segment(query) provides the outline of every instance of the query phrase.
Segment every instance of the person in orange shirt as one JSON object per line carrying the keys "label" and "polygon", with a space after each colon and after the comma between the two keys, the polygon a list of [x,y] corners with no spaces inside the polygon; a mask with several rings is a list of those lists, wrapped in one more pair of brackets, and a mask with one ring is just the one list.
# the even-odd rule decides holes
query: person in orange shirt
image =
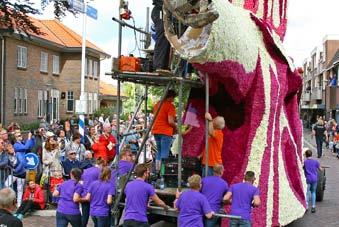
{"label": "person in orange shirt", "polygon": [[[172,139],[173,134],[177,131],[177,126],[175,122],[176,113],[174,104],[173,103],[176,93],[174,90],[169,90],[162,105],[157,117],[154,119],[154,123],[152,131],[156,142],[157,147],[156,162],[156,171],[159,172],[161,167],[161,162],[163,159],[167,159],[169,155],[169,151],[172,143],[173,137]],[[160,102],[159,102],[154,105],[153,112],[155,114],[160,106]]]}
{"label": "person in orange shirt", "polygon": [[[222,165],[222,160],[221,156],[223,141],[223,134],[222,129],[224,129],[225,125],[225,121],[223,117],[219,116],[218,116],[213,119],[210,113],[206,113],[205,116],[205,120],[206,118],[209,122],[209,126],[208,131],[209,135],[208,142],[208,176],[213,176],[213,167],[217,165]],[[202,155],[202,164],[203,166],[202,175],[205,176],[205,170],[204,165],[205,167],[206,159],[205,155],[206,153],[204,148]]]}

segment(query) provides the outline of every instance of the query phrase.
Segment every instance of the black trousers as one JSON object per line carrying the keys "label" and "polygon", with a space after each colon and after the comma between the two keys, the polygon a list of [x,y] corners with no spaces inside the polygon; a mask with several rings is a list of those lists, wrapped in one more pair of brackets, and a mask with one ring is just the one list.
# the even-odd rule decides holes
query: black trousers
{"label": "black trousers", "polygon": [[39,210],[41,209],[39,205],[40,204],[35,203],[31,200],[25,200],[27,201],[23,201],[21,205],[18,209],[16,213],[19,214],[25,215],[28,211]]}
{"label": "black trousers", "polygon": [[125,220],[123,224],[123,227],[150,227],[150,225],[146,222],[141,222],[133,220]]}
{"label": "black trousers", "polygon": [[170,49],[170,45],[165,35],[162,14],[162,7],[156,6],[155,6],[152,11],[151,16],[153,22],[155,26],[155,30],[157,39],[155,43],[154,51],[153,62],[154,69],[169,69],[169,61]]}
{"label": "black trousers", "polygon": [[88,202],[83,202],[82,204],[81,202],[82,216],[82,226],[85,227],[87,226],[89,218],[90,212],[90,203]]}

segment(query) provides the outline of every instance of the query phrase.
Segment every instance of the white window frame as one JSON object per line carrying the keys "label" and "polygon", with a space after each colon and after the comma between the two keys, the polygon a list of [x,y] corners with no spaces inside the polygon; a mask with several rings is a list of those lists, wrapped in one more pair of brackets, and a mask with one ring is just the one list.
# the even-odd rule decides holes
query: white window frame
{"label": "white window frame", "polygon": [[38,91],[38,117],[41,118],[45,116],[45,108],[46,110],[45,104],[47,100],[47,91],[39,90]]}
{"label": "white window frame", "polygon": [[60,73],[60,56],[56,55],[53,55],[53,67],[52,71],[54,75],[59,75]]}
{"label": "white window frame", "polygon": [[14,90],[14,113],[17,114],[18,112],[19,96],[19,88],[15,87]]}
{"label": "white window frame", "polygon": [[93,61],[93,78],[98,78],[98,61]]}
{"label": "white window frame", "polygon": [[41,51],[40,60],[40,72],[42,72],[47,73],[48,71],[48,53]]}
{"label": "white window frame", "polygon": [[92,72],[93,68],[93,60],[91,59],[87,59],[86,63],[87,63],[86,67],[87,73],[85,74],[89,77],[93,77],[93,70]]}
{"label": "white window frame", "polygon": [[17,67],[20,68],[27,68],[27,47],[21,46],[18,45],[17,48]]}
{"label": "white window frame", "polygon": [[92,104],[93,106],[93,102],[92,99],[93,101],[92,94],[93,93],[88,93],[88,113],[91,114],[93,113],[93,107]]}
{"label": "white window frame", "polygon": [[93,112],[95,112],[98,108],[98,93],[93,93]]}
{"label": "white window frame", "polygon": [[27,89],[22,89],[23,93],[22,106],[22,113],[27,114],[28,110],[28,106],[27,103],[28,105],[27,96]]}
{"label": "white window frame", "polygon": [[[74,102],[75,102],[74,99],[74,92],[72,91],[67,91],[67,95],[66,93],[67,97],[66,110],[66,112],[74,112]],[[73,102],[72,110],[69,110],[69,105],[68,105],[70,100],[72,100]],[[73,99],[70,99],[70,95],[72,98]]]}

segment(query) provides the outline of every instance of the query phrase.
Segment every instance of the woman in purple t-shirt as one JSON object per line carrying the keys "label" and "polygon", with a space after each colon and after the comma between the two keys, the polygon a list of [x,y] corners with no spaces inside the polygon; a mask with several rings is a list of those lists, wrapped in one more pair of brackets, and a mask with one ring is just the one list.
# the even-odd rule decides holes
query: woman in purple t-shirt
{"label": "woman in purple t-shirt", "polygon": [[85,200],[81,198],[81,194],[83,190],[83,186],[79,182],[81,178],[82,171],[77,168],[73,168],[70,173],[71,179],[64,182],[54,191],[53,196],[57,197],[58,196],[60,197],[57,210],[56,217],[56,227],[67,227],[69,223],[74,227],[77,227],[81,226],[81,216],[79,208],[79,203],[85,201]]}
{"label": "woman in purple t-shirt", "polygon": [[316,192],[318,176],[318,170],[320,170],[321,169],[319,161],[311,158],[312,156],[312,151],[308,149],[308,150],[305,151],[306,160],[304,162],[304,170],[306,179],[307,187],[307,200],[306,198],[307,205],[307,209],[308,211],[309,200],[311,197],[312,206],[311,213],[315,213],[316,196]]}
{"label": "woman in purple t-shirt", "polygon": [[86,200],[90,201],[90,214],[96,227],[109,227],[110,225],[109,216],[109,212],[110,204],[112,204],[113,198],[112,198],[115,194],[115,188],[110,183],[111,173],[111,169],[108,167],[103,167],[100,175],[99,180],[94,181],[89,187],[88,192],[86,196]]}
{"label": "woman in purple t-shirt", "polygon": [[174,202],[174,207],[179,210],[178,226],[183,227],[204,227],[203,218],[204,216],[209,219],[212,218],[214,212],[212,210],[208,202],[206,197],[200,193],[201,185],[201,177],[195,174],[188,178],[188,182],[191,189],[192,190],[186,191],[181,194],[178,191],[176,197],[177,198]]}

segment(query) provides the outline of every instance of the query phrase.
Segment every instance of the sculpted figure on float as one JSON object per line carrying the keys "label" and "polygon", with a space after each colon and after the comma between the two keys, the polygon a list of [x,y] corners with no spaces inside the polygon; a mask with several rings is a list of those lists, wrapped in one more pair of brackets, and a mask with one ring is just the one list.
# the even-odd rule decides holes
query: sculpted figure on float
{"label": "sculpted figure on float", "polygon": [[[225,172],[223,177],[231,184],[242,181],[244,174],[247,170],[255,171],[257,178],[257,184],[260,189],[262,205],[253,211],[253,225],[258,227],[286,225],[296,219],[302,217],[305,211],[305,196],[306,184],[302,168],[302,126],[298,112],[298,99],[297,94],[302,84],[302,79],[285,53],[282,44],[286,28],[287,0],[200,0],[164,0],[164,20],[166,35],[172,45],[179,54],[190,62],[203,75],[208,74],[210,79],[210,107],[213,114],[224,116],[226,123],[222,156]],[[191,90],[184,122],[197,127],[184,137],[183,148],[183,156],[196,156],[201,153],[204,146],[204,90]],[[171,25],[170,14],[189,26],[181,37],[177,37]]]}

